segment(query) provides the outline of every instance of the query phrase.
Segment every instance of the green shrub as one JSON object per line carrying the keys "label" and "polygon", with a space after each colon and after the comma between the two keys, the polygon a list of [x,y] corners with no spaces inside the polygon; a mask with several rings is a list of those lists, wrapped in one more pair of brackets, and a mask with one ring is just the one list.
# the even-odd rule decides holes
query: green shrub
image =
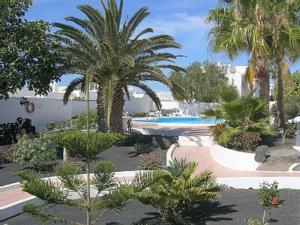
{"label": "green shrub", "polygon": [[41,137],[39,138],[28,138],[28,137],[24,135],[18,142],[18,143],[13,146],[12,154],[13,160],[14,162],[23,164],[28,162],[32,164],[35,169],[40,170],[44,169],[46,165],[47,162],[52,161],[56,159],[56,149],[54,143],[48,138]]}
{"label": "green shrub", "polygon": [[219,144],[225,147],[232,147],[239,150],[249,151],[253,151],[257,145],[263,141],[263,138],[273,134],[273,130],[269,123],[269,115],[267,107],[260,99],[253,97],[253,93],[251,93],[245,97],[238,97],[237,91],[233,89],[230,89],[226,88],[221,89],[219,93],[220,105],[216,108],[207,110],[204,114],[207,116],[211,116],[224,119],[223,123],[215,125],[212,129],[212,134],[215,141]]}
{"label": "green shrub", "polygon": [[145,204],[150,205],[159,210],[161,217],[167,221],[176,224],[187,224],[185,216],[190,213],[197,207],[211,200],[215,200],[219,197],[218,193],[222,188],[216,183],[215,179],[210,172],[205,172],[199,175],[194,174],[197,164],[193,162],[188,162],[184,160],[179,161],[175,160],[171,165],[165,168],[146,173],[142,173],[136,176],[132,184],[134,188],[136,198]]}
{"label": "green shrub", "polygon": [[159,169],[161,167],[162,163],[161,159],[159,154],[155,153],[148,153],[140,155],[138,164],[138,168],[142,170],[152,170]]}
{"label": "green shrub", "polygon": [[[74,116],[70,119],[59,121],[56,122],[50,121],[46,124],[46,128],[49,130],[59,129],[57,130],[73,129],[82,130],[87,129],[87,124],[86,120],[87,114],[88,113],[84,112]],[[96,111],[91,110],[90,113],[90,122],[89,122],[91,130],[92,129],[97,129],[98,127],[98,116]]]}

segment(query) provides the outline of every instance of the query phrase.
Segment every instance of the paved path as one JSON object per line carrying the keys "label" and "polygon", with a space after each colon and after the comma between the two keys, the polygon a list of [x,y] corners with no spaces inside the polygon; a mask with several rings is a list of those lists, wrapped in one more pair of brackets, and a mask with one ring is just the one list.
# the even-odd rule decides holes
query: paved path
{"label": "paved path", "polygon": [[176,148],[173,154],[173,158],[178,158],[176,159],[185,158],[190,161],[198,162],[197,173],[200,173],[206,170],[212,171],[214,175],[218,178],[241,177],[300,177],[300,172],[252,172],[233,170],[225,167],[221,165],[214,161],[209,150],[209,147],[201,146],[184,146]]}

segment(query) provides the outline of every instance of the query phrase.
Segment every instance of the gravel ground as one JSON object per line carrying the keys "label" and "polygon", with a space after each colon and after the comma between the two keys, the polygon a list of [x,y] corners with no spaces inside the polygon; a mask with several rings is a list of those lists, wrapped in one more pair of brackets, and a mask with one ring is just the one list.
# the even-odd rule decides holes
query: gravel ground
{"label": "gravel ground", "polygon": [[[117,171],[128,171],[137,170],[138,168],[139,157],[135,156],[130,153],[131,147],[121,146],[123,147],[113,147],[104,152],[99,155],[99,160],[108,160],[113,162],[115,166]],[[2,164],[0,167],[0,186],[20,181],[19,177],[15,176],[15,173],[19,170],[30,167],[29,163],[28,165],[9,164]],[[164,166],[166,163],[166,150],[162,150],[159,148],[155,148],[152,152],[159,155]],[[48,176],[52,176],[56,174],[52,172],[48,173],[44,173],[43,176],[47,177]]]}
{"label": "gravel ground", "polygon": [[[221,197],[219,202],[215,202],[201,210],[201,213],[205,212],[205,216],[200,218],[196,218],[193,224],[198,225],[244,225],[248,224],[245,222],[247,218],[261,218],[262,214],[262,210],[259,205],[258,192],[257,190],[240,190],[230,189],[221,193]],[[141,221],[142,218],[152,218],[157,216],[157,211],[152,207],[143,205],[137,201],[132,201],[118,214],[108,211],[104,215],[98,224],[101,225],[132,225]],[[282,205],[272,211],[270,224],[279,225],[300,225],[300,207],[299,203],[300,197],[300,191],[287,189],[281,191],[281,195]],[[84,222],[84,212],[78,210],[70,207],[55,206],[47,210],[55,213],[58,215],[62,215],[74,220]],[[22,214],[1,223],[1,224],[14,225],[41,225],[41,223],[31,216],[26,214]],[[148,220],[147,224],[163,225],[156,219],[152,219],[152,222]],[[199,212],[194,215],[199,215]]]}

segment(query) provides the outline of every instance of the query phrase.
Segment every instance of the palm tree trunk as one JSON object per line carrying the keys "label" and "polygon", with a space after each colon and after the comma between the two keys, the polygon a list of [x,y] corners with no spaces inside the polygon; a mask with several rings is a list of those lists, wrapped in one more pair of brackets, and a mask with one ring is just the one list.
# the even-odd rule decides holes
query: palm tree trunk
{"label": "palm tree trunk", "polygon": [[283,93],[284,90],[283,86],[284,66],[285,62],[281,59],[279,57],[276,61],[278,66],[277,85],[278,85],[277,98],[277,105],[279,117],[279,125],[282,129],[283,128],[285,124],[284,113]]}
{"label": "palm tree trunk", "polygon": [[102,86],[98,85],[97,92],[97,104],[98,122],[98,131],[106,133],[107,132],[107,128],[105,118],[104,100],[103,99],[103,90]]}
{"label": "palm tree trunk", "polygon": [[110,127],[112,132],[122,132],[124,131],[123,124],[123,110],[125,102],[124,97],[124,93],[122,88],[117,86],[117,87],[114,92],[113,97],[112,108],[110,122]]}
{"label": "palm tree trunk", "polygon": [[259,95],[260,99],[264,101],[268,106],[269,104],[269,96],[270,84],[268,66],[268,60],[266,57],[258,56],[256,61],[257,69],[257,75],[259,82]]}

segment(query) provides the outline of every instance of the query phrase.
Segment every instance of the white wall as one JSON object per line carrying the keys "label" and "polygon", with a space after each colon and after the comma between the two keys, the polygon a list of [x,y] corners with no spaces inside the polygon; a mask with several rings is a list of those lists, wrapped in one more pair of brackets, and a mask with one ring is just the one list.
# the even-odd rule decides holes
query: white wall
{"label": "white wall", "polygon": [[[0,123],[14,122],[17,117],[28,118],[32,120],[33,124],[38,129],[43,129],[48,121],[58,121],[68,119],[75,115],[86,111],[86,101],[71,101],[66,105],[64,105],[62,100],[58,99],[48,98],[28,98],[29,101],[35,104],[35,112],[31,113],[27,113],[25,107],[20,105],[20,98],[16,97],[12,97],[7,100],[0,100]],[[172,109],[177,108],[181,112],[186,115],[198,115],[206,109],[212,107],[217,104],[213,103],[192,103],[194,104],[181,103],[176,101],[166,100],[162,102],[162,109]],[[129,113],[144,112],[148,112],[156,109],[151,99],[146,95],[141,95],[139,96],[131,97],[131,101],[126,100],[125,102],[124,111]],[[90,105],[92,109],[96,109],[96,101],[90,101]]]}
{"label": "white wall", "polygon": [[27,118],[31,119],[34,125],[39,129],[43,128],[48,121],[56,121],[63,120],[72,116],[72,104],[64,105],[61,100],[52,99],[34,98],[29,98],[28,100],[33,103],[34,103],[35,107],[35,112],[31,113],[27,113],[24,106],[19,105],[20,98],[15,98],[13,97],[7,100],[0,100],[0,123],[15,122],[16,118],[19,117]]}
{"label": "white wall", "polygon": [[148,112],[154,110],[155,110],[155,108],[154,104],[150,98],[150,97],[144,94],[137,96],[130,96],[130,101],[126,99],[125,101],[124,112],[132,113],[143,112]]}

